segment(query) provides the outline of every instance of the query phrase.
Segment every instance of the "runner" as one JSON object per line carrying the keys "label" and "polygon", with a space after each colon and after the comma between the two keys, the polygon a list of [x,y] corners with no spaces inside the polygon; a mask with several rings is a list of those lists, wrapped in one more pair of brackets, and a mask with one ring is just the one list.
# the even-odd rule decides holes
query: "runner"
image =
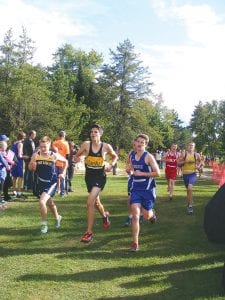
{"label": "runner", "polygon": [[39,195],[39,200],[41,216],[41,233],[44,234],[48,232],[47,219],[47,204],[50,209],[52,213],[56,220],[56,228],[60,228],[60,225],[62,218],[58,213],[56,205],[52,198],[55,194],[57,183],[57,175],[55,167],[56,160],[63,162],[62,172],[58,175],[60,179],[64,179],[68,165],[67,159],[61,155],[50,150],[51,143],[51,139],[45,135],[40,141],[40,145],[38,151],[32,155],[31,160],[29,164],[29,169],[32,171],[36,171],[37,179],[37,191]]}
{"label": "runner", "polygon": [[176,145],[175,143],[171,145],[171,147],[166,153],[162,159],[165,163],[165,174],[167,181],[167,190],[169,193],[169,200],[172,200],[173,198],[174,188],[176,180],[177,174],[177,166],[178,156],[179,158],[177,151],[177,143]]}
{"label": "runner", "polygon": [[179,160],[179,163],[183,165],[182,169],[184,184],[186,188],[187,194],[187,213],[189,214],[193,214],[193,194],[192,190],[193,186],[196,182],[197,177],[196,173],[199,166],[201,162],[199,154],[195,152],[195,143],[191,142],[187,147],[187,151],[183,153]]}
{"label": "runner", "polygon": [[149,141],[149,137],[144,134],[139,134],[136,138],[136,152],[132,152],[130,158],[129,164],[127,166],[127,171],[133,171],[133,183],[131,189],[130,201],[131,205],[132,217],[132,241],[130,251],[138,251],[138,241],[140,228],[139,221],[141,210],[142,210],[144,218],[153,222],[155,221],[156,217],[155,212],[153,208],[155,203],[156,198],[155,189],[156,186],[154,177],[160,176],[160,172],[159,167],[153,155],[149,153],[146,149]]}
{"label": "runner", "polygon": [[[116,163],[118,159],[117,155],[110,144],[105,143],[101,141],[101,137],[103,133],[102,128],[98,124],[94,124],[90,130],[90,135],[91,141],[87,141],[83,142],[80,148],[75,156],[75,161],[77,162],[81,161],[83,155],[85,158],[85,165],[86,171],[85,176],[85,180],[88,192],[89,193],[87,201],[87,230],[82,237],[81,242],[85,242],[87,243],[93,240],[93,235],[94,213],[95,208],[97,209],[103,218],[103,226],[106,230],[110,226],[109,213],[105,211],[103,206],[100,200],[99,194],[103,189],[105,185],[106,181],[106,172],[109,172],[113,170],[113,167]],[[106,155],[109,155],[112,159],[111,164],[105,164]]]}

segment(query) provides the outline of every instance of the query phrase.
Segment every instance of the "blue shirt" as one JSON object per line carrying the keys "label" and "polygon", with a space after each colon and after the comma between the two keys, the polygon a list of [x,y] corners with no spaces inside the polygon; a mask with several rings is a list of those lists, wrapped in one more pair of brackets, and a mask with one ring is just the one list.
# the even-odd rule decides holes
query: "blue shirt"
{"label": "blue shirt", "polygon": [[[132,185],[131,190],[150,190],[156,186],[155,181],[153,177],[144,176],[137,176],[133,175],[133,181]],[[146,172],[148,173],[152,171],[152,167],[145,163],[145,158],[148,153],[147,151],[144,151],[142,155],[139,160],[136,160],[135,155],[136,157],[136,153],[134,152],[131,153],[131,158],[130,158],[134,171],[139,171],[144,173]]]}

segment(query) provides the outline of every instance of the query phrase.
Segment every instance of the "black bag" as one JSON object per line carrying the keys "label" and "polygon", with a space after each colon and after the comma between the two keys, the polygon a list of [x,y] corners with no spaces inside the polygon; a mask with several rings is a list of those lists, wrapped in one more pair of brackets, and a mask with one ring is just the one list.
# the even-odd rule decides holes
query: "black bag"
{"label": "black bag", "polygon": [[209,201],[205,208],[204,215],[204,229],[208,239],[210,242],[215,243],[225,244],[225,184],[223,184]]}

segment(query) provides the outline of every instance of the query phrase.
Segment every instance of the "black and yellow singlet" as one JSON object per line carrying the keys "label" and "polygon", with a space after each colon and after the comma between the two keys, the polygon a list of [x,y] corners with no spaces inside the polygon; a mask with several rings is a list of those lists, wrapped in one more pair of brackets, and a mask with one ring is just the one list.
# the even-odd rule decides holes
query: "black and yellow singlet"
{"label": "black and yellow singlet", "polygon": [[102,154],[103,142],[101,145],[99,150],[95,153],[92,149],[92,143],[90,143],[90,146],[88,155],[85,159],[86,174],[93,174],[100,173],[100,175],[103,171],[104,173],[105,161],[103,157]]}

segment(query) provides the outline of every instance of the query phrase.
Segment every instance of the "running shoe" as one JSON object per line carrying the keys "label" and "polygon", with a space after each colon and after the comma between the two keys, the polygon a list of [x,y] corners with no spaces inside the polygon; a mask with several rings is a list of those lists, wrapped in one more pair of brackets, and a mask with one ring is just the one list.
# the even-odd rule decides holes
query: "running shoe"
{"label": "running shoe", "polygon": [[150,219],[150,221],[152,224],[156,222],[157,218],[155,210],[153,208],[153,215]]}
{"label": "running shoe", "polygon": [[55,226],[58,230],[61,226],[61,224],[62,216],[59,215],[57,221],[56,219],[56,224]]}
{"label": "running shoe", "polygon": [[124,226],[130,226],[132,222],[132,218],[128,216],[124,224]]}
{"label": "running shoe", "polygon": [[189,214],[193,214],[193,206],[188,205],[190,206],[187,207],[187,213]]}
{"label": "running shoe", "polygon": [[41,224],[41,232],[42,234],[46,234],[48,232],[48,228],[47,224]]}
{"label": "running shoe", "polygon": [[92,241],[93,239],[93,233],[91,232],[85,232],[81,240],[81,242],[88,243]]}
{"label": "running shoe", "polygon": [[131,245],[130,249],[128,250],[132,252],[137,252],[139,249],[137,243],[132,242]]}
{"label": "running shoe", "polygon": [[105,217],[103,217],[103,227],[104,229],[108,229],[110,225],[109,214],[109,212],[105,211]]}

